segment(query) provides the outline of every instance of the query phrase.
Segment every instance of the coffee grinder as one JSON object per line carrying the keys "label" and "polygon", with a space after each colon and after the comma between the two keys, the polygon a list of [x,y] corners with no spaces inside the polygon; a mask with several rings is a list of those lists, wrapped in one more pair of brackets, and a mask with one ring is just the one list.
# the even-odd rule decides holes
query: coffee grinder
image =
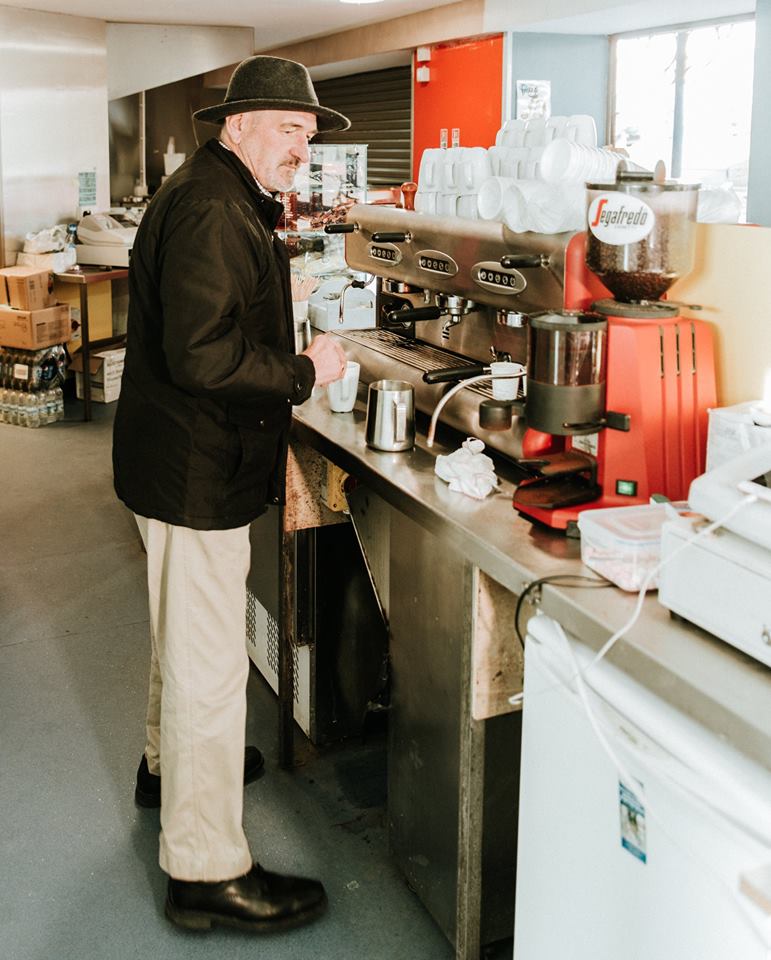
{"label": "coffee grinder", "polygon": [[566,257],[564,311],[531,318],[528,345],[528,392],[525,410],[529,430],[537,433],[533,448],[544,449],[543,433],[552,435],[548,452],[519,461],[530,475],[520,483],[514,497],[514,507],[527,516],[557,529],[572,529],[580,510],[646,503],[656,493],[674,500],[686,499],[690,482],[704,471],[708,408],[716,403],[712,332],[706,322],[680,315],[677,305],[662,299],[671,285],[693,267],[698,186],[655,179],[654,175],[620,170],[614,183],[587,183],[587,232],[574,236]]}

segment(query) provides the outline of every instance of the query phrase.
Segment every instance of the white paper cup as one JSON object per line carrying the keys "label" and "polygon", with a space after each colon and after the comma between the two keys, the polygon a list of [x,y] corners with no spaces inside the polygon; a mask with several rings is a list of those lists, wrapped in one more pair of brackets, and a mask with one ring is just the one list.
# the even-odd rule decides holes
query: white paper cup
{"label": "white paper cup", "polygon": [[352,411],[356,401],[360,370],[360,363],[353,361],[347,361],[345,373],[342,378],[327,385],[327,392],[330,411],[343,413]]}
{"label": "white paper cup", "polygon": [[502,361],[490,363],[492,378],[492,390],[494,399],[501,400],[513,400],[517,397],[519,378],[524,372],[523,364]]}

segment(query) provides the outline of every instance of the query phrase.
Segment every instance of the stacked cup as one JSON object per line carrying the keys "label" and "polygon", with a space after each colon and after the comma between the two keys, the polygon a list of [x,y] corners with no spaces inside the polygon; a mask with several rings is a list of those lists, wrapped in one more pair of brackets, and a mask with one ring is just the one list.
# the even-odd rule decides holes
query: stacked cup
{"label": "stacked cup", "polygon": [[477,195],[480,187],[491,175],[491,165],[487,150],[483,147],[463,148],[458,147],[447,149],[426,149],[422,155],[418,182],[418,190],[415,196],[415,208],[418,212],[448,216],[459,216],[473,219],[478,217],[477,206]]}
{"label": "stacked cup", "polygon": [[622,155],[608,148],[602,147],[590,146],[562,138],[553,141],[546,146],[540,159],[540,175],[543,180],[550,183],[585,181],[590,180],[599,181],[615,179],[617,166]]}

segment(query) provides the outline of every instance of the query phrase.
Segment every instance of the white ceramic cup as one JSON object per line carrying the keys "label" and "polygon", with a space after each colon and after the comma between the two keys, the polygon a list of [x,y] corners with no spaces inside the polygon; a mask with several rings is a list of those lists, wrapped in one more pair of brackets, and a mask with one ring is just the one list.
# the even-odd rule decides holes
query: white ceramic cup
{"label": "white ceramic cup", "polygon": [[438,191],[441,187],[441,169],[443,162],[445,151],[438,148],[429,148],[424,150],[421,157],[418,180],[419,190],[424,191]]}
{"label": "white ceramic cup", "polygon": [[478,196],[478,210],[480,218],[488,220],[502,220],[504,205],[504,195],[511,186],[516,183],[515,178],[503,177],[490,177],[481,187]]}
{"label": "white ceramic cup", "polygon": [[431,214],[436,214],[437,210],[437,201],[438,195],[435,191],[423,190],[416,191],[414,202],[415,210],[420,213]]}
{"label": "white ceramic cup", "polygon": [[456,166],[458,173],[457,179],[459,192],[466,193],[476,193],[482,184],[491,174],[491,165],[487,149],[479,147],[465,149],[461,160]]}
{"label": "white ceramic cup", "polygon": [[[524,146],[524,142],[526,126],[526,121],[521,119],[514,118],[506,121],[500,131],[500,145],[515,147],[519,147]],[[495,142],[498,143],[498,137]]]}
{"label": "white ceramic cup", "polygon": [[360,363],[353,361],[347,361],[345,373],[342,378],[327,385],[327,391],[330,411],[342,413],[352,411],[356,402],[360,370]]}
{"label": "white ceramic cup", "polygon": [[456,212],[459,217],[470,219],[479,219],[478,202],[478,194],[475,193],[459,195],[457,199]]}
{"label": "white ceramic cup", "polygon": [[451,216],[457,215],[457,207],[458,195],[455,193],[442,193],[437,196],[437,211],[440,215]]}
{"label": "white ceramic cup", "polygon": [[589,115],[572,115],[568,118],[564,133],[567,138],[577,143],[593,147],[597,145],[597,134],[596,125],[593,117]]}

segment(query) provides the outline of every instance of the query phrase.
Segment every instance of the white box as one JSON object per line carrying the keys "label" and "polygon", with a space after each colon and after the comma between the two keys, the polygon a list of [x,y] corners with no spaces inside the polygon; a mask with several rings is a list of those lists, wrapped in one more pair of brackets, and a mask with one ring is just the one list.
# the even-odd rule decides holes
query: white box
{"label": "white box", "polygon": [[349,329],[366,329],[375,327],[375,297],[373,291],[367,288],[348,287],[344,294],[344,315],[341,322],[340,316],[341,294],[349,278],[334,278],[324,282],[310,297],[308,307],[308,317],[312,326],[323,331],[331,331]]}
{"label": "white box", "polygon": [[[91,397],[92,401],[108,403],[118,399],[125,358],[125,347],[97,351],[89,356],[89,366],[91,377]],[[73,360],[70,369],[76,373],[76,394],[79,399],[83,398],[82,356],[79,352]]]}
{"label": "white box", "polygon": [[682,546],[699,532],[703,518],[691,519],[684,517],[663,526],[662,556],[672,560],[663,566],[660,579],[659,602],[668,609],[771,667],[771,551],[722,528],[688,546]]}

